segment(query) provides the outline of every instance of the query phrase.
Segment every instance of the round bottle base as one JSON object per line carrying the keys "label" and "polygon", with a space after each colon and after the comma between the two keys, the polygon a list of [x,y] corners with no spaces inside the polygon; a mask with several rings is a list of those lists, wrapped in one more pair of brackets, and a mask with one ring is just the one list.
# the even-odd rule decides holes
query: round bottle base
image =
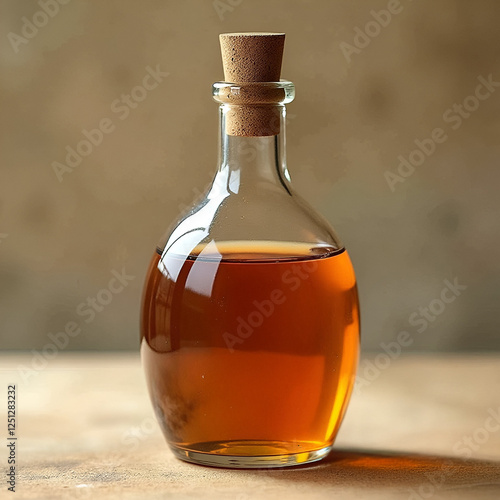
{"label": "round bottle base", "polygon": [[318,449],[294,453],[287,452],[292,446],[296,449],[298,444],[277,443],[250,441],[240,441],[235,442],[204,444],[198,448],[202,447],[208,451],[198,451],[170,445],[175,456],[184,461],[206,466],[229,468],[274,468],[296,466],[311,463],[322,459],[327,456],[332,449],[331,445]]}

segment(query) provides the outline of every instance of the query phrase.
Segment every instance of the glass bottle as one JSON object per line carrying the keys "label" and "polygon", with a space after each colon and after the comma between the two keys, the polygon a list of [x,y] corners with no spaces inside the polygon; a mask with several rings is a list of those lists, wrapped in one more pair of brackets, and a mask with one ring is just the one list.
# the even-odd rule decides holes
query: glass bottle
{"label": "glass bottle", "polygon": [[159,423],[171,449],[178,458],[199,464],[227,467],[274,467],[302,464],[321,459],[329,453],[343,417],[354,382],[359,346],[359,314],[355,276],[348,254],[329,224],[292,190],[285,155],[285,105],[294,99],[294,84],[279,79],[284,34],[253,34],[221,34],[226,81],[213,84],[213,97],[220,105],[220,136],[218,170],[205,198],[171,226],[154,254],[146,279],[143,296],[141,327],[141,354],[151,400]]}

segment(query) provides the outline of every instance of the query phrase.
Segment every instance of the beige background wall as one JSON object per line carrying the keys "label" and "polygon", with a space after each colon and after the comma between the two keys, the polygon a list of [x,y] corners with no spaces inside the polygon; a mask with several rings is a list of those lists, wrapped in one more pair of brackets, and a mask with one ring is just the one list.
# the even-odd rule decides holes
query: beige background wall
{"label": "beige background wall", "polygon": [[[289,165],[296,188],[331,221],[350,251],[359,278],[364,349],[381,349],[381,343],[395,339],[401,330],[409,331],[414,342],[407,350],[479,350],[500,348],[498,311],[500,288],[498,215],[500,206],[499,133],[500,88],[481,94],[483,101],[467,100],[468,107],[479,107],[459,122],[455,111],[443,117],[448,109],[474,93],[481,76],[500,82],[500,3],[494,0],[388,1],[193,0],[99,1],[73,0],[52,9],[53,16],[35,34],[23,27],[25,18],[44,24],[40,5],[31,1],[1,0],[0,100],[1,131],[0,232],[0,327],[2,349],[40,349],[73,321],[83,330],[64,349],[136,349],[138,345],[138,316],[142,281],[152,252],[164,229],[209,181],[216,161],[217,110],[209,86],[222,77],[217,34],[230,31],[285,31],[287,35],[283,77],[296,82],[297,98],[289,107]],[[397,169],[399,155],[409,156],[417,139],[427,138],[438,127],[448,138],[392,191],[384,174]],[[73,147],[104,118],[112,129],[82,162],[58,181],[52,162],[65,162],[66,146]],[[105,289],[114,271],[124,270],[134,278],[93,318],[76,308],[89,297],[109,298]],[[141,83],[149,66],[170,74],[144,97],[134,109],[118,109],[115,101]],[[440,297],[446,279],[466,286],[450,304],[432,303],[438,314],[433,321],[415,323],[421,308]],[[383,28],[375,23],[372,12],[389,7],[398,12]],[[341,42],[359,46],[348,61]],[[372,37],[362,40],[365,26]]]}

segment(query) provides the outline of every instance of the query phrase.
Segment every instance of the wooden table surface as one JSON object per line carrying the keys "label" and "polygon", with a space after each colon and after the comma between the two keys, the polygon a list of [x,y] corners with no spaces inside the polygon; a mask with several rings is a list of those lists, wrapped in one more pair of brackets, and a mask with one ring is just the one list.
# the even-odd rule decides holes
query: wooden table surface
{"label": "wooden table surface", "polygon": [[[325,461],[308,466],[275,470],[229,470],[204,467],[176,461],[168,449],[153,417],[138,354],[82,354],[60,353],[48,362],[26,354],[1,355],[0,360],[1,396],[0,423],[2,484],[0,498],[27,499],[229,499],[233,500],[270,499],[290,500],[311,499],[500,499],[500,356],[404,356],[389,362],[384,358],[365,358],[360,365],[363,382],[355,392],[333,452]],[[7,490],[7,392],[7,384],[16,384],[17,409],[16,494]]]}

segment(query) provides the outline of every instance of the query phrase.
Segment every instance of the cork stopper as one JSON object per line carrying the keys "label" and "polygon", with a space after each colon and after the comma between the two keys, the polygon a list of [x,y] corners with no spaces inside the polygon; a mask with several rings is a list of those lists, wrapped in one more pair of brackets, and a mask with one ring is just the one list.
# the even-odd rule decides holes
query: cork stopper
{"label": "cork stopper", "polygon": [[278,82],[280,78],[282,59],[285,37],[285,33],[229,33],[219,35],[223,62],[225,81],[233,83],[254,82]]}
{"label": "cork stopper", "polygon": [[[285,36],[285,33],[228,33],[220,35],[220,39],[225,81],[236,84],[246,84],[270,82],[280,82],[280,77]],[[277,135],[280,130],[280,119],[281,109],[276,105],[279,99],[270,100],[270,89],[265,87],[242,85],[242,91],[232,95],[228,95],[228,102],[235,104],[226,112],[226,133],[235,136],[268,136]]]}

